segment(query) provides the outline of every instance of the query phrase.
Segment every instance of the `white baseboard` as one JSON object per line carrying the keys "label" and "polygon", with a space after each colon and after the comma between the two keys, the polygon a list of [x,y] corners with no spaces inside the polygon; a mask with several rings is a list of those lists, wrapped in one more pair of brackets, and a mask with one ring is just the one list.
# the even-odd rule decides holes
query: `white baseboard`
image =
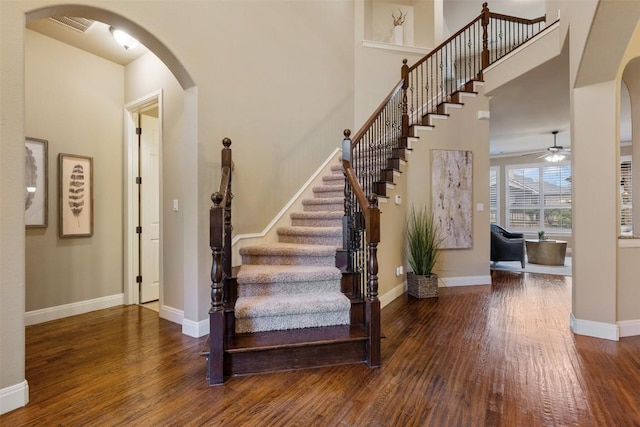
{"label": "white baseboard", "polygon": [[30,311],[25,313],[25,325],[27,326],[42,323],[75,315],[87,313],[93,311],[112,307],[124,304],[124,294],[118,294],[109,296],[52,307],[38,310]]}
{"label": "white baseboard", "polygon": [[620,335],[618,324],[611,324],[587,320],[577,319],[574,316],[572,312],[570,315],[570,327],[573,333],[581,335],[610,340],[619,341]]}
{"label": "white baseboard", "polygon": [[383,295],[379,297],[381,304],[381,309],[387,305],[397,298],[403,295],[407,289],[407,285],[405,281],[390,290]]}
{"label": "white baseboard", "polygon": [[192,337],[198,338],[207,335],[209,332],[209,318],[197,322],[184,318],[184,311],[168,306],[162,306],[160,309],[160,317],[164,319],[182,325],[182,334]]}
{"label": "white baseboard", "polygon": [[619,330],[619,336],[621,337],[640,336],[640,319],[635,320],[625,321],[618,321],[617,323]]}
{"label": "white baseboard", "polygon": [[182,323],[182,333],[188,336],[198,338],[205,336],[209,334],[209,318],[196,322],[188,319],[184,319]]}
{"label": "white baseboard", "polygon": [[483,285],[489,285],[492,283],[490,274],[485,276],[474,276],[452,277],[440,277],[440,281],[444,284],[445,287],[468,286]]}
{"label": "white baseboard", "polygon": [[12,386],[0,389],[0,415],[7,413],[15,409],[26,406],[29,400],[29,387],[27,381],[25,380],[22,382]]}
{"label": "white baseboard", "polygon": [[182,325],[184,316],[184,311],[165,305],[161,305],[159,308],[159,317],[177,324]]}

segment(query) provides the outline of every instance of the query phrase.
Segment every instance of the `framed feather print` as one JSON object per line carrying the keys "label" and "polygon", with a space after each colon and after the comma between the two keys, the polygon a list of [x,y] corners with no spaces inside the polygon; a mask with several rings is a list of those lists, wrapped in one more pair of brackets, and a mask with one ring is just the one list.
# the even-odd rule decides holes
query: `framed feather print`
{"label": "framed feather print", "polygon": [[47,227],[48,207],[48,161],[47,146],[48,142],[45,140],[27,137],[25,140],[25,224],[27,228],[42,228]]}
{"label": "framed feather print", "polygon": [[93,158],[91,157],[60,153],[58,157],[59,163],[59,237],[88,237],[93,235]]}

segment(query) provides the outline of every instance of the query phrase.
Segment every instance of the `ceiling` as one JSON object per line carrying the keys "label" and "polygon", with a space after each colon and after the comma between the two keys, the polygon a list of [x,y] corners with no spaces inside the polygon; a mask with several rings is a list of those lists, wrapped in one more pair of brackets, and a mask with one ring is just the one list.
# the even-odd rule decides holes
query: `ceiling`
{"label": "ceiling", "polygon": [[47,36],[124,66],[148,52],[147,48],[140,44],[135,48],[127,50],[117,44],[110,31],[109,25],[96,21],[84,32],[79,31],[71,28],[51,19],[40,19],[26,24],[27,28]]}
{"label": "ceiling", "polygon": [[[490,152],[494,156],[542,152],[553,143],[552,131],[558,130],[557,144],[566,147],[570,147],[569,72],[569,62],[567,48],[561,55],[493,91],[490,103],[491,116],[490,127]],[[117,44],[110,33],[109,26],[97,21],[84,33],[69,28],[50,19],[42,19],[27,24],[28,28],[124,66],[149,51],[141,45],[133,49],[126,50]],[[470,13],[469,2],[464,0],[448,0],[444,3],[448,26],[457,25],[457,21],[468,22],[476,16],[475,12],[468,18],[464,15]],[[523,2],[503,1],[499,12],[517,16],[530,17],[540,16],[540,2],[544,6],[544,1],[536,0],[528,3],[530,7],[521,11]],[[626,90],[622,90],[621,121],[621,141],[631,141],[630,104]],[[509,5],[517,6],[515,11],[510,12]]]}

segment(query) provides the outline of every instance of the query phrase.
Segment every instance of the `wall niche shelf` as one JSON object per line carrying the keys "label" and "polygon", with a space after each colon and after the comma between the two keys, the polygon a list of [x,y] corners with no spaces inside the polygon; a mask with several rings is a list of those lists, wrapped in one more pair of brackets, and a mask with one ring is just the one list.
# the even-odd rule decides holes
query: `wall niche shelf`
{"label": "wall niche shelf", "polygon": [[395,51],[408,53],[425,55],[432,51],[432,49],[419,47],[415,46],[402,45],[398,45],[390,43],[383,42],[370,40],[365,40],[361,43],[363,47],[379,49]]}

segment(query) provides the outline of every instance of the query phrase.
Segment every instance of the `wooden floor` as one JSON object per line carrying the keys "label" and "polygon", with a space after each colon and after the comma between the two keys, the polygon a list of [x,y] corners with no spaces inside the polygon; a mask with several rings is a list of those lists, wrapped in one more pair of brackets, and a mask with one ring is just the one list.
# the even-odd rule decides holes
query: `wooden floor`
{"label": "wooden floor", "polygon": [[404,295],[382,310],[383,327],[382,368],[373,371],[364,364],[232,378],[222,386],[208,388],[205,378],[205,360],[199,356],[203,340],[182,336],[180,326],[160,319],[155,312],[137,306],[117,307],[26,328],[26,375],[30,390],[30,404],[0,417],[0,426],[424,426],[640,426],[640,337],[625,338],[615,342],[573,335],[569,329],[571,279],[567,277],[493,271],[493,286],[442,288],[439,300],[417,300]]}

